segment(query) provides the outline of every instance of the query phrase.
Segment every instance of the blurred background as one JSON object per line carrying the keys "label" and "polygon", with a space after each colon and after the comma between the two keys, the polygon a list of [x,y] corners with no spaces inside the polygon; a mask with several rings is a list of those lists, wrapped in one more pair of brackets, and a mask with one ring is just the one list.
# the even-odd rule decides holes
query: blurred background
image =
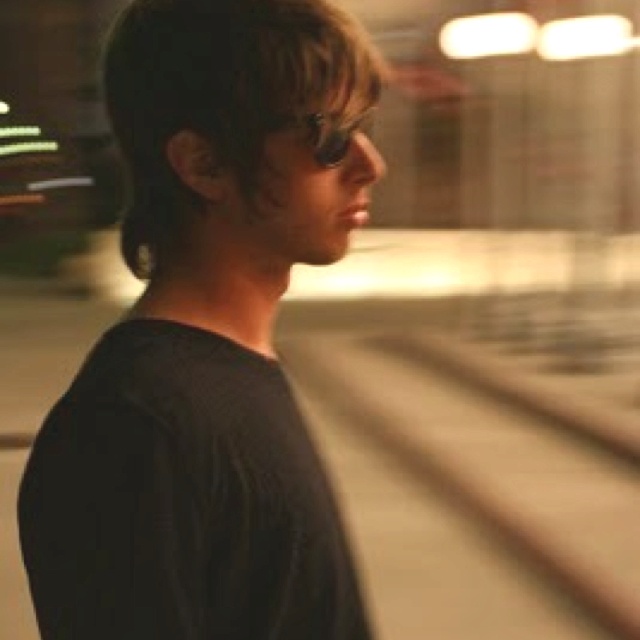
{"label": "blurred background", "polygon": [[[640,639],[640,27],[640,1],[622,0],[338,0],[365,23],[392,70],[372,136],[389,163],[389,175],[377,188],[370,227],[355,234],[352,253],[342,262],[323,269],[299,266],[285,297],[277,335],[282,358],[328,463],[351,530],[380,640],[465,639],[509,640]],[[90,345],[142,290],[119,260],[117,222],[123,199],[121,165],[108,128],[98,82],[100,48],[107,24],[126,0],[3,0],[0,23],[0,474],[0,637],[21,640],[38,638],[21,564],[15,521],[15,496],[30,443],[49,407],[64,390]]]}

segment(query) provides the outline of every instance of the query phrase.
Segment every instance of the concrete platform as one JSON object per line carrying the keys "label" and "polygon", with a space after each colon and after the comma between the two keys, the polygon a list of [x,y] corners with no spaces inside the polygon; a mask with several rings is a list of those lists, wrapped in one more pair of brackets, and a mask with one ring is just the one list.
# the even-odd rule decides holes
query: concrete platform
{"label": "concrete platform", "polygon": [[407,477],[400,465],[396,465],[365,437],[355,432],[340,412],[331,407],[325,398],[304,393],[302,401],[337,487],[356,549],[379,640],[423,640],[428,637],[449,640],[540,640],[590,640],[609,636],[596,630],[576,612],[566,608],[560,596],[550,594],[515,562],[497,552],[492,542],[433,490],[418,486]]}
{"label": "concrete platform", "polygon": [[640,631],[640,613],[635,595],[640,587],[640,543],[636,534],[640,525],[640,485],[636,472],[615,459],[549,429],[540,419],[517,411],[436,374],[433,370],[403,359],[393,362],[385,352],[353,339],[322,336],[312,341],[307,338],[284,342],[283,353],[306,388],[314,392],[344,420],[348,418],[351,430],[374,441],[382,455],[399,465],[414,484],[428,491],[435,490],[450,504],[477,523],[525,565],[573,597],[587,615],[597,620],[617,638],[635,639]]}

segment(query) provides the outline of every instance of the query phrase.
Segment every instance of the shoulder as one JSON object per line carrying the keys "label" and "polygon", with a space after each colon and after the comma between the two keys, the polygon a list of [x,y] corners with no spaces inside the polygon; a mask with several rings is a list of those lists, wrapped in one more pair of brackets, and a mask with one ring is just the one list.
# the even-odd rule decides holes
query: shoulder
{"label": "shoulder", "polygon": [[220,424],[233,419],[235,391],[250,378],[237,356],[219,336],[167,321],[139,319],[118,324],[104,335],[90,354],[75,379],[68,393],[69,398],[80,404],[124,404],[130,407],[136,407],[169,428],[196,429],[205,421],[207,431],[217,427],[210,421],[215,418]]}
{"label": "shoulder", "polygon": [[125,399],[111,400],[80,398],[67,394],[56,403],[46,417],[37,435],[32,448],[30,459],[48,466],[62,467],[66,464],[86,467],[90,470],[91,465],[105,466],[118,460],[124,463],[158,447],[172,448],[175,444],[175,436],[169,428],[154,416]]}
{"label": "shoulder", "polygon": [[127,492],[138,483],[157,482],[158,477],[182,487],[199,503],[203,513],[208,507],[208,493],[220,472],[213,447],[205,448],[187,433],[183,434],[137,405],[125,399],[108,401],[74,397],[67,395],[56,403],[46,418],[33,444],[22,479],[20,495],[22,505],[52,498],[51,503],[58,504],[62,497],[85,496],[89,502],[102,493]]}

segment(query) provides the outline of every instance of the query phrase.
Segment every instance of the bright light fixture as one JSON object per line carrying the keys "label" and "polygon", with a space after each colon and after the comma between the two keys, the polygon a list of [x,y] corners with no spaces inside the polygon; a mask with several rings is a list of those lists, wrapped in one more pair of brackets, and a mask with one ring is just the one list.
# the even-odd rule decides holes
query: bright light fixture
{"label": "bright light fixture", "polygon": [[32,143],[19,143],[8,145],[0,146],[0,156],[15,155],[29,153],[33,153],[54,152],[58,151],[59,147],[58,143],[54,142],[34,142]]}
{"label": "bright light fixture", "polygon": [[41,191],[60,188],[81,187],[87,187],[95,185],[95,180],[91,177],[77,176],[79,177],[61,178],[30,183],[26,186],[29,191]]}
{"label": "bright light fixture", "polygon": [[537,49],[539,54],[543,59],[556,61],[620,55],[626,53],[635,43],[632,37],[633,27],[631,22],[626,18],[619,15],[590,15],[554,21],[544,25],[541,30]]}
{"label": "bright light fixture", "polygon": [[10,112],[10,108],[9,104],[3,101],[0,101],[0,115],[2,115],[6,114]]}
{"label": "bright light fixture", "polygon": [[41,130],[39,127],[31,126],[19,126],[15,127],[8,127],[0,128],[0,138],[19,137],[29,137],[31,136],[36,137],[41,135]]}
{"label": "bright light fixture", "polygon": [[524,13],[510,12],[478,15],[454,19],[443,27],[439,36],[441,50],[449,57],[456,59],[471,59],[502,55],[512,55],[528,53],[535,48],[538,31],[538,26],[535,20]]}

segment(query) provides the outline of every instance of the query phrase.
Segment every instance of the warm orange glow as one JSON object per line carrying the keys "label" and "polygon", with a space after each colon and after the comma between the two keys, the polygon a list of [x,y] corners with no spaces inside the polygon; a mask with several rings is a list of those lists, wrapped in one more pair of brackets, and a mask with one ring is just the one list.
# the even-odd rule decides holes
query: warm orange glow
{"label": "warm orange glow", "polygon": [[24,205],[35,204],[43,204],[45,201],[45,197],[41,194],[17,194],[19,195],[0,196],[0,206]]}

